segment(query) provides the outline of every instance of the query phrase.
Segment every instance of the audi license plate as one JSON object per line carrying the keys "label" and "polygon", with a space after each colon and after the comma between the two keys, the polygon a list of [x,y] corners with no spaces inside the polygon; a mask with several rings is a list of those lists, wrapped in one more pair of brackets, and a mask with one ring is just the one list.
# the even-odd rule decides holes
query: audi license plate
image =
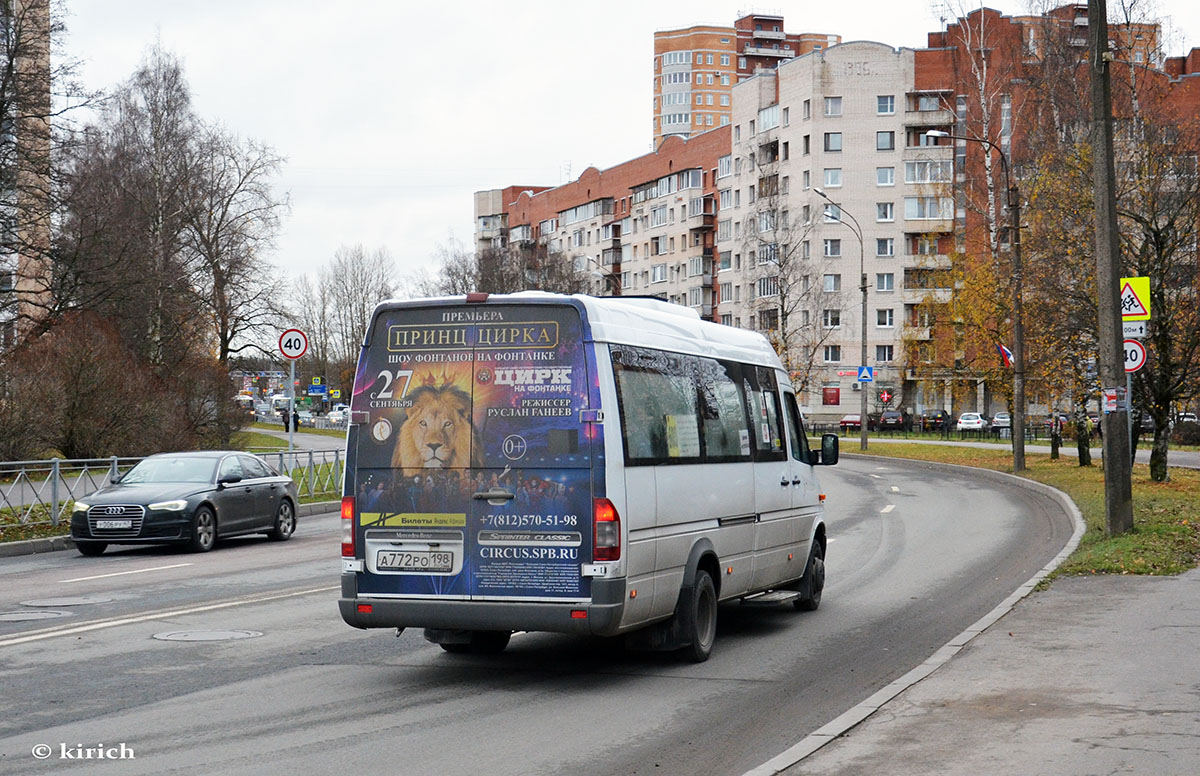
{"label": "audi license plate", "polygon": [[379,550],[377,556],[376,567],[381,570],[418,572],[447,573],[453,570],[454,562],[454,553],[447,551],[403,551]]}
{"label": "audi license plate", "polygon": [[128,529],[132,527],[132,520],[113,520],[96,520],[96,529]]}

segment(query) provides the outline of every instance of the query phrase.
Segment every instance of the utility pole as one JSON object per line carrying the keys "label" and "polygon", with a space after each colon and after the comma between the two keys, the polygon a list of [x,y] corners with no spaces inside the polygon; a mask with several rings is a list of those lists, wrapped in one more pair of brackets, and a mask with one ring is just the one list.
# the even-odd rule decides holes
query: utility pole
{"label": "utility pole", "polygon": [[[1102,388],[1114,390],[1125,383],[1122,323],[1119,302],[1120,255],[1116,207],[1110,63],[1106,0],[1088,0],[1090,82],[1092,106],[1091,137],[1094,177],[1096,268],[1098,301],[1099,373]],[[1103,468],[1104,472],[1107,534],[1115,536],[1133,529],[1131,478],[1130,436],[1127,420],[1132,397],[1127,395],[1125,402],[1118,404],[1117,412],[1105,413],[1101,419],[1103,434]]]}

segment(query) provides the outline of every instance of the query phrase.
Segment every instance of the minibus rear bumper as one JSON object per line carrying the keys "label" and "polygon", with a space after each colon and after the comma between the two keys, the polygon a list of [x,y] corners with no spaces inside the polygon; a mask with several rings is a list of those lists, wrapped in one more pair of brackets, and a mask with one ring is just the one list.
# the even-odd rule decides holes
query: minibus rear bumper
{"label": "minibus rear bumper", "polygon": [[616,635],[624,607],[625,579],[593,579],[591,601],[563,603],[489,600],[481,601],[374,597],[357,595],[356,573],[343,573],[342,578],[342,596],[339,600],[339,609],[345,623],[357,628],[401,628],[414,627],[453,630],[543,631],[592,635]]}

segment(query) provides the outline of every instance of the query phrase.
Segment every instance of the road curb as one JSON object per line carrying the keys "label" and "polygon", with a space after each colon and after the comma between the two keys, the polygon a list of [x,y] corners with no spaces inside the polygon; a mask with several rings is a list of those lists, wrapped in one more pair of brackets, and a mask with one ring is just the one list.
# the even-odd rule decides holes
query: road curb
{"label": "road curb", "polygon": [[[54,536],[20,541],[0,543],[0,558],[21,556],[74,549],[76,544],[67,536]],[[340,507],[340,501],[330,501],[326,502],[316,502],[298,505],[296,512],[298,518],[312,515],[338,511]]]}
{"label": "road curb", "polygon": [[867,719],[889,701],[930,675],[953,657],[965,646],[1009,612],[1047,576],[1066,560],[1078,545],[1086,529],[1081,512],[1067,494],[1053,487],[1009,473],[960,465],[880,456],[842,453],[846,456],[905,463],[927,469],[963,473],[1023,488],[1049,497],[1059,505],[1076,525],[1073,534],[1061,551],[1048,563],[992,610],[937,650],[924,662],[767,762],[747,772],[743,776],[774,776],[793,766]]}

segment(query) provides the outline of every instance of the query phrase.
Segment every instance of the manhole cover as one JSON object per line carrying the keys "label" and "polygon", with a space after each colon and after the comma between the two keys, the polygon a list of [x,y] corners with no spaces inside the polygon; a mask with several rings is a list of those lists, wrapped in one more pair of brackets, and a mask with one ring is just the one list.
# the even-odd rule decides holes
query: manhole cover
{"label": "manhole cover", "polygon": [[97,596],[79,596],[77,597],[64,597],[33,600],[22,602],[19,605],[27,607],[63,607],[80,606],[93,604],[110,603],[113,599],[107,597]]}
{"label": "manhole cover", "polygon": [[247,630],[210,630],[208,631],[179,631],[156,634],[152,637],[157,640],[194,642],[217,641],[245,639],[260,637],[264,633]]}
{"label": "manhole cover", "polygon": [[17,622],[43,620],[70,616],[71,612],[46,610],[40,610],[38,611],[26,611],[0,612],[0,622]]}

